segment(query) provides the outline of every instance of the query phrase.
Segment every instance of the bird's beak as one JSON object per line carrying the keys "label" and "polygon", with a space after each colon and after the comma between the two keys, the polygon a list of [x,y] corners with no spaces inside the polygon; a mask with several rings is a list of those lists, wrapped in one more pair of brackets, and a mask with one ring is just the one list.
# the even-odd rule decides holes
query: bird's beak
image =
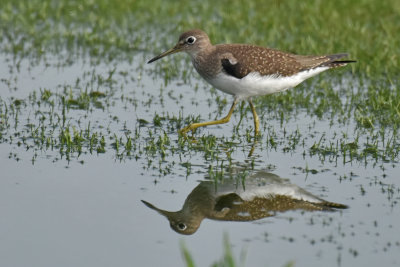
{"label": "bird's beak", "polygon": [[159,59],[168,55],[176,53],[182,51],[182,47],[178,44],[177,45],[161,54],[153,58],[147,62],[148,64],[153,62]]}
{"label": "bird's beak", "polygon": [[169,211],[162,210],[156,207],[150,203],[146,201],[142,200],[141,200],[145,205],[151,209],[155,210],[156,211],[160,214],[168,218],[169,220],[169,218],[173,212],[169,212]]}

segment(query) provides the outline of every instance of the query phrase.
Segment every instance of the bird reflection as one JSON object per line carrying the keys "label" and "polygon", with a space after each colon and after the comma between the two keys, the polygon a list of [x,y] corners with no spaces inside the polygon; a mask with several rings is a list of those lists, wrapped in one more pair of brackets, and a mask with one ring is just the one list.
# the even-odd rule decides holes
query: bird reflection
{"label": "bird reflection", "polygon": [[189,235],[196,232],[204,218],[225,221],[252,221],[275,215],[276,213],[291,210],[320,211],[330,211],[347,208],[346,205],[326,201],[293,184],[288,180],[266,171],[258,171],[250,175],[239,175],[237,179],[223,179],[219,182],[211,181],[203,181],[197,186],[192,191],[187,197],[181,210],[173,212],[160,209],[146,201],[141,200],[146,206],[156,211],[168,219],[172,229],[181,234]]}

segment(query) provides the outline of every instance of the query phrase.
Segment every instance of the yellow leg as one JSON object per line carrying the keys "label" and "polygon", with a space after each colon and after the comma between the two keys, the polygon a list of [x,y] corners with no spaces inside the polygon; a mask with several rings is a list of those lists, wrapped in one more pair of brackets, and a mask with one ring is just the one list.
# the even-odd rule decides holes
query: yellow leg
{"label": "yellow leg", "polygon": [[251,99],[248,100],[248,101],[250,105],[251,110],[253,114],[254,122],[255,132],[255,136],[259,135],[259,118],[256,112],[256,110],[253,104]]}
{"label": "yellow leg", "polygon": [[235,98],[235,99],[227,115],[223,118],[219,120],[212,121],[199,123],[195,123],[191,124],[180,130],[178,132],[184,135],[189,131],[193,131],[194,132],[197,128],[206,126],[210,125],[223,124],[229,122],[232,115],[235,107],[238,101],[239,100]]}

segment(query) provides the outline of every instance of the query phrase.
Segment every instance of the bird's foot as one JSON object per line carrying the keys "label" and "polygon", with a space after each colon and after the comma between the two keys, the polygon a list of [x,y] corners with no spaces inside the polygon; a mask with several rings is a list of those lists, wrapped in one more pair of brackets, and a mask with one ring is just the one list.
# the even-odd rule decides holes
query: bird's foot
{"label": "bird's foot", "polygon": [[[186,139],[191,139],[191,141],[195,143],[196,142],[197,142],[195,138],[194,139],[194,134],[196,130],[199,127],[196,127],[192,124],[189,125],[179,130],[178,131],[179,134]],[[187,135],[187,133],[190,131],[192,131],[192,136],[189,138]]]}
{"label": "bird's foot", "polygon": [[189,131],[192,131],[193,134],[197,128],[198,127],[193,127],[193,124],[191,124],[183,128],[178,131],[179,133],[180,134],[184,136],[186,136]]}

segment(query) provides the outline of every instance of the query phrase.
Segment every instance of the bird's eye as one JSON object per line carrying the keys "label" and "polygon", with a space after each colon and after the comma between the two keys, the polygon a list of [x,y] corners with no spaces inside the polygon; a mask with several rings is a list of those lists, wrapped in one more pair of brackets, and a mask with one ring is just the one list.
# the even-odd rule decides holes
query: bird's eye
{"label": "bird's eye", "polygon": [[188,227],[183,223],[178,223],[177,225],[180,231],[181,230],[182,231],[186,229]]}
{"label": "bird's eye", "polygon": [[193,36],[191,36],[186,39],[186,43],[191,44],[193,44],[196,40],[197,39]]}

